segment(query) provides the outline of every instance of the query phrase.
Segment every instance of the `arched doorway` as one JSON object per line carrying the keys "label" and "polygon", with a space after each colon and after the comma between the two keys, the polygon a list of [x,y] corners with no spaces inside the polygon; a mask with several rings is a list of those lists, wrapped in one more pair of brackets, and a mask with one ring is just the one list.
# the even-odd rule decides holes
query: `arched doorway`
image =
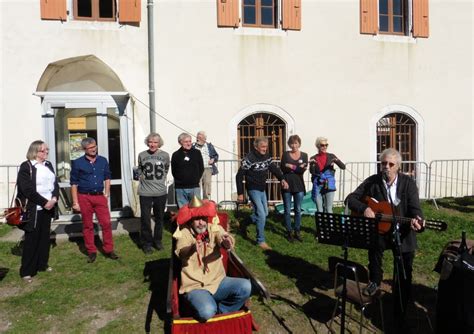
{"label": "arched doorway", "polygon": [[[246,117],[237,125],[237,131],[238,153],[240,158],[244,157],[252,149],[255,138],[263,136],[267,137],[269,142],[269,152],[273,159],[278,160],[282,155],[285,149],[286,133],[286,125],[284,121],[276,115],[262,112],[257,112]],[[280,185],[270,174],[268,177],[275,181],[269,183],[267,189],[267,194],[269,202],[281,200]]]}
{"label": "arched doorway", "polygon": [[60,184],[60,200],[59,204],[60,212],[65,217],[72,213],[72,207],[69,181],[71,165],[71,161],[77,158],[83,154],[80,144],[81,140],[86,137],[96,138],[99,154],[106,157],[109,161],[111,172],[111,183],[110,206],[114,216],[123,215],[123,208],[131,205],[132,196],[128,196],[131,188],[130,163],[131,145],[128,134],[133,114],[129,112],[129,117],[124,117],[127,113],[128,95],[119,78],[111,68],[93,55],[89,55],[61,60],[48,65],[39,81],[36,94],[42,98],[42,115],[44,126],[45,138],[50,146],[50,158],[56,169]]}
{"label": "arched doorway", "polygon": [[[414,119],[407,115],[408,114],[394,112],[386,115],[377,122],[377,161],[383,149],[384,150],[391,147],[396,149],[400,152],[403,161],[417,161],[417,125]],[[412,163],[404,163],[402,166],[402,172],[415,175],[414,174],[416,166]]]}

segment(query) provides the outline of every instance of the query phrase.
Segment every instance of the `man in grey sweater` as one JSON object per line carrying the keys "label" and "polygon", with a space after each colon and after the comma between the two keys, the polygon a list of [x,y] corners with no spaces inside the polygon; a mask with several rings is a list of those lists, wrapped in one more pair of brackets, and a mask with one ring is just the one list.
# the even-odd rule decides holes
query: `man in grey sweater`
{"label": "man in grey sweater", "polygon": [[[162,243],[163,220],[167,197],[166,177],[170,166],[170,158],[168,153],[160,149],[163,144],[163,141],[160,135],[156,133],[150,133],[145,139],[145,143],[149,149],[138,154],[138,170],[140,183],[138,189],[138,195],[140,196],[141,222],[140,237],[143,250],[147,255],[153,253],[153,247],[159,250],[163,248]],[[152,207],[154,212],[155,222],[154,232],[152,235],[151,224],[151,211]]]}

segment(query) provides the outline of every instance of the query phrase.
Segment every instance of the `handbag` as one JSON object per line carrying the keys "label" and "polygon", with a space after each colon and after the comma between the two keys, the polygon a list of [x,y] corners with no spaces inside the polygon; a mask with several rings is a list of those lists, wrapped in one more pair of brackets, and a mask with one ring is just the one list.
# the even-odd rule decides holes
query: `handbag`
{"label": "handbag", "polygon": [[4,214],[7,224],[13,226],[18,226],[25,222],[26,222],[26,208],[28,200],[26,198],[24,205],[19,198],[15,197],[16,187],[15,184],[15,189],[11,203],[10,207],[4,210]]}
{"label": "handbag", "polygon": [[[4,216],[8,225],[15,226],[19,226],[27,221],[27,210],[26,212],[27,207],[28,199],[26,198],[24,203],[15,195],[17,191],[17,182],[14,189],[10,207],[4,210]],[[32,178],[32,168],[29,162],[30,174],[30,178]]]}

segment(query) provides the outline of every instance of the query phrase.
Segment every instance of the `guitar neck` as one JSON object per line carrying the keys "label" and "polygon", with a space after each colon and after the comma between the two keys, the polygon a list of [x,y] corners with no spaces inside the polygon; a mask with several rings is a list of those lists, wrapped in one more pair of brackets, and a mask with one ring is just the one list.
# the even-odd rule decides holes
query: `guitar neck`
{"label": "guitar neck", "polygon": [[[442,221],[436,220],[426,220],[424,221],[425,225],[425,228],[439,231],[443,231],[447,229],[447,223]],[[393,216],[385,214],[382,214],[381,217],[382,220],[388,220],[390,221],[394,219],[397,220],[402,223],[410,223],[412,218],[410,218],[398,216],[393,217]]]}

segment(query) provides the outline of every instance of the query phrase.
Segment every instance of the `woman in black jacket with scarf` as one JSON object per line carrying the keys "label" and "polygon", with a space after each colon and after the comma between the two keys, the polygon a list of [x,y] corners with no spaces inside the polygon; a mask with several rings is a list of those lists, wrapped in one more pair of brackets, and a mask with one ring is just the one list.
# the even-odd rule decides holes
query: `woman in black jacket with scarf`
{"label": "woman in black jacket with scarf", "polygon": [[59,194],[59,188],[52,164],[46,160],[49,152],[48,146],[42,140],[38,140],[31,143],[26,156],[27,160],[20,165],[17,179],[18,193],[18,197],[23,204],[26,205],[26,214],[24,221],[20,227],[25,231],[20,272],[20,276],[28,283],[32,282],[32,277],[36,275],[38,271],[52,271],[48,264],[50,244],[50,232],[51,222],[55,215],[55,209]]}

